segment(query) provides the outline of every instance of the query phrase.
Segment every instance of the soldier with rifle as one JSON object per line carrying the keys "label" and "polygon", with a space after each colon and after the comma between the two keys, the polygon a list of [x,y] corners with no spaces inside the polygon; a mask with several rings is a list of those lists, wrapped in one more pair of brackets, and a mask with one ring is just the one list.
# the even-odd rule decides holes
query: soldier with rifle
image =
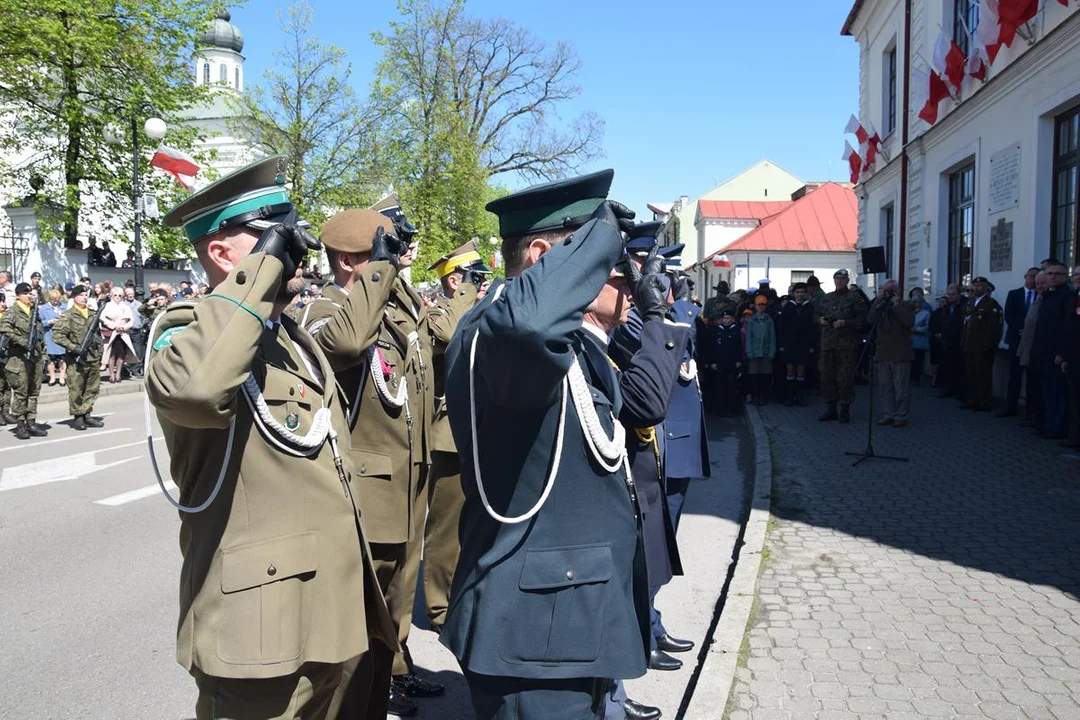
{"label": "soldier with rifle", "polygon": [[[4,335],[0,335],[0,426],[5,426],[14,423],[15,419],[9,415],[11,396],[11,392],[6,379],[6,374],[2,369],[7,356],[10,339]],[[6,293],[0,290],[0,317],[7,311],[8,307]]]}
{"label": "soldier with rifle", "polygon": [[47,435],[47,426],[36,423],[37,403],[44,366],[44,328],[38,314],[38,298],[30,284],[22,281],[15,288],[16,300],[0,319],[0,334],[9,338],[7,356],[4,366],[7,382],[12,391],[11,415],[16,421],[16,438],[26,440],[32,437],[43,437]]}
{"label": "soldier with rifle", "polygon": [[53,329],[53,339],[69,353],[67,360],[68,366],[67,383],[69,398],[69,409],[73,417],[72,429],[83,432],[88,427],[98,428],[103,427],[103,421],[90,415],[98,397],[100,385],[100,367],[103,348],[103,341],[99,330],[101,316],[107,304],[101,302],[96,313],[91,313],[88,307],[88,289],[80,284],[72,290],[72,308],[61,317]]}

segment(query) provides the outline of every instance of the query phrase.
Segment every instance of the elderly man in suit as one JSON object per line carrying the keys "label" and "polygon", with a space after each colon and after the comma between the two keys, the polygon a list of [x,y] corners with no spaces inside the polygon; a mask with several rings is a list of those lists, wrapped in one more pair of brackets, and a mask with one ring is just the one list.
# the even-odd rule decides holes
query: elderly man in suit
{"label": "elderly man in suit", "polygon": [[[607,355],[608,332],[626,318],[632,289],[613,269],[624,254],[620,227],[630,226],[631,211],[605,199],[614,173],[609,171],[533,187],[489,203],[488,209],[498,215],[508,281],[494,284],[481,302],[463,318],[447,350],[447,405],[453,434],[462,462],[461,550],[441,639],[462,665],[478,718],[591,718],[605,713],[613,679],[639,677],[646,669],[648,602],[638,493],[628,469],[624,426],[647,429],[662,421],[688,331],[662,322],[646,322],[641,348],[625,371],[616,371]],[[652,308],[655,276],[634,286],[633,296]]]}
{"label": "elderly man in suit", "polygon": [[997,414],[997,417],[1013,417],[1017,415],[1018,405],[1024,371],[1019,362],[1019,352],[1021,337],[1027,314],[1037,297],[1034,281],[1041,269],[1032,267],[1024,274],[1024,286],[1012,290],[1007,294],[1004,312],[1004,322],[1006,323],[1005,338],[1009,356],[1009,380],[1006,398],[1006,408]]}

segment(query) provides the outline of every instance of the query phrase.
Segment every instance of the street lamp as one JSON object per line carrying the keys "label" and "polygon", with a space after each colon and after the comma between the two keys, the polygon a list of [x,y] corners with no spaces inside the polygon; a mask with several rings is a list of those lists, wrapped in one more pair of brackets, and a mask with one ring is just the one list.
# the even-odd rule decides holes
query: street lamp
{"label": "street lamp", "polygon": [[[141,295],[144,289],[143,262],[143,252],[141,230],[142,211],[140,199],[139,144],[138,118],[133,114],[131,118],[132,153],[133,164],[132,185],[132,203],[134,218],[134,251],[135,255],[134,278],[136,295]],[[144,105],[139,108],[139,112],[152,115],[143,124],[143,132],[152,140],[161,140],[166,134],[167,124],[153,112],[153,108],[148,105]],[[113,144],[119,144],[123,141],[116,128],[106,127],[103,133],[106,141]]]}

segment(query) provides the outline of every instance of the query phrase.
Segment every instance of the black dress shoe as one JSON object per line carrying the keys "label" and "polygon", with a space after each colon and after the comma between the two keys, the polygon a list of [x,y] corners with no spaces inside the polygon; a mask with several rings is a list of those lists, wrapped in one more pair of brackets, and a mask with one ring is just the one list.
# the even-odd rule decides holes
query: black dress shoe
{"label": "black dress shoe", "polygon": [[649,669],[663,671],[672,671],[680,669],[683,665],[682,661],[669,655],[661,649],[655,649],[650,652],[648,665]]}
{"label": "black dress shoe", "polygon": [[692,641],[674,638],[666,633],[656,639],[657,648],[665,652],[672,653],[676,653],[689,652],[695,647],[695,643]]}
{"label": "black dress shoe", "polygon": [[415,715],[418,711],[418,706],[403,694],[391,687],[387,709],[389,714],[395,715],[401,717],[409,717]]}
{"label": "black dress shoe", "polygon": [[408,697],[429,698],[443,695],[445,691],[444,685],[424,679],[413,674],[392,676],[391,688]]}
{"label": "black dress shoe", "polygon": [[662,717],[662,713],[659,708],[645,705],[627,698],[623,704],[624,713],[627,720],[657,720]]}

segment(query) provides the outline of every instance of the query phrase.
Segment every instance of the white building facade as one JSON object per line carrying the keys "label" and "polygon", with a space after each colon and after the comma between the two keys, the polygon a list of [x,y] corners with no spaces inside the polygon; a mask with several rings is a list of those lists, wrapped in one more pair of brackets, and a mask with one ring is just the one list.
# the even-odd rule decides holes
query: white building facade
{"label": "white building facade", "polygon": [[996,286],[999,301],[1009,289],[1019,286],[1026,269],[1051,256],[1071,265],[1077,264],[1078,169],[1080,162],[1080,19],[1076,3],[1043,2],[1040,14],[1023,29],[1010,48],[1002,47],[984,82],[966,75],[956,98],[940,102],[938,119],[932,126],[917,116],[922,108],[921,89],[913,86],[911,70],[926,71],[941,29],[967,54],[975,47],[980,3],[967,0],[857,0],[842,30],[860,44],[860,122],[876,126],[882,138],[882,155],[856,188],[859,199],[859,247],[884,246],[890,275],[899,278],[905,288],[920,286],[933,293],[943,293],[949,283],[967,284],[975,276],[987,276]]}

